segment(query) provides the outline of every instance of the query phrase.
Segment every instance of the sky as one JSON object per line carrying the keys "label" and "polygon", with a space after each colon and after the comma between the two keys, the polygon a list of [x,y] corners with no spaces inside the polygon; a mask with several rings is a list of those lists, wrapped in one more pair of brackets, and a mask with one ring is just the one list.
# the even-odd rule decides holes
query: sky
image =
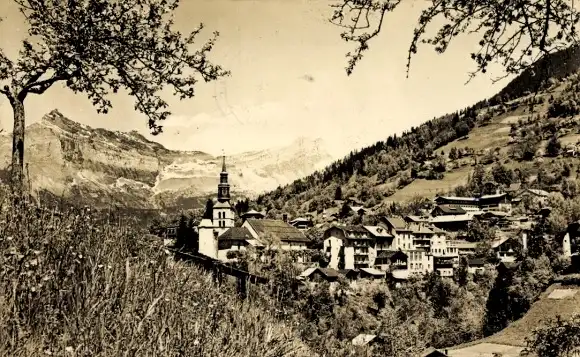
{"label": "sky", "polygon": [[[61,86],[54,86],[41,96],[28,96],[25,105],[28,125],[38,121],[49,111],[57,109],[71,119],[91,126],[123,131],[136,130],[171,149],[204,151],[212,154],[231,153],[263,149],[292,143],[298,138],[322,138],[329,152],[337,158],[356,148],[360,148],[417,125],[439,115],[461,109],[496,93],[506,84],[506,80],[493,84],[491,75],[477,77],[466,85],[469,71],[475,68],[468,54],[475,49],[477,38],[459,37],[442,56],[427,47],[421,47],[413,60],[410,75],[406,78],[407,51],[418,15],[425,2],[418,0],[404,1],[397,11],[388,15],[382,33],[372,42],[370,49],[350,77],[345,74],[346,54],[352,47],[340,38],[341,29],[327,22],[332,12],[329,0],[184,0],[176,13],[176,26],[183,31],[194,29],[201,21],[205,26],[205,34],[218,30],[221,34],[209,59],[231,71],[231,76],[209,83],[200,82],[195,98],[182,101],[176,98],[166,97],[173,115],[164,122],[164,133],[155,137],[148,134],[147,119],[133,109],[133,99],[123,95],[112,98],[114,107],[107,115],[97,114],[90,101],[82,94],[76,95]],[[9,55],[18,49],[27,27],[12,0],[1,0],[0,9],[0,45]],[[3,97],[0,101],[0,125],[8,132],[12,127],[12,110]]]}

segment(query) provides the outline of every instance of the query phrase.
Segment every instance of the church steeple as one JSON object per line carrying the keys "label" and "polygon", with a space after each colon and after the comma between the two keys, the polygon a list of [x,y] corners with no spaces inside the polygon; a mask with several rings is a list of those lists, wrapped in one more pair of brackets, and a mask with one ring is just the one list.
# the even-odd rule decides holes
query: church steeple
{"label": "church steeple", "polygon": [[223,155],[222,160],[222,170],[220,174],[220,182],[218,185],[218,201],[221,202],[229,202],[230,198],[230,186],[228,182],[228,174],[226,170],[225,155]]}

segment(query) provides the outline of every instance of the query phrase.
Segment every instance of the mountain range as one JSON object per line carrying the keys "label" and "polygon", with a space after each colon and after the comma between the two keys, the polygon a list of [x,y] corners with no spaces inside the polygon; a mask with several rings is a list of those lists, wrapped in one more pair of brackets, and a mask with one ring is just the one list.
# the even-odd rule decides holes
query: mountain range
{"label": "mountain range", "polygon": [[[198,151],[180,151],[170,150],[136,132],[116,132],[87,126],[66,118],[56,109],[44,116],[40,122],[29,125],[26,129],[25,163],[29,185],[33,192],[42,196],[60,197],[87,205],[103,208],[112,205],[119,207],[138,209],[175,208],[197,208],[204,204],[207,196],[215,194],[222,165],[222,158]],[[228,156],[226,162],[234,197],[250,197],[288,183],[322,168],[333,160],[325,149],[323,140],[301,139],[286,146]],[[10,133],[0,136],[1,177],[3,181],[8,179],[12,142]]]}

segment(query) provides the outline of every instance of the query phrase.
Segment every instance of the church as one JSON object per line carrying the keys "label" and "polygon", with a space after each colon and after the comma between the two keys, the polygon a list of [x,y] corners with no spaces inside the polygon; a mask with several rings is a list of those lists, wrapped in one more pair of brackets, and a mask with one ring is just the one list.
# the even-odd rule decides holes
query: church
{"label": "church", "polygon": [[198,226],[199,248],[199,253],[215,259],[228,260],[226,252],[246,249],[247,246],[251,245],[258,249],[264,248],[273,239],[278,242],[277,247],[283,250],[306,250],[309,240],[302,231],[284,221],[279,220],[265,219],[263,214],[255,211],[250,211],[241,216],[243,222],[241,227],[235,227],[236,211],[231,202],[230,187],[228,180],[228,173],[226,169],[225,156],[222,156],[222,168],[218,185],[217,198],[214,202],[211,217],[202,219]]}

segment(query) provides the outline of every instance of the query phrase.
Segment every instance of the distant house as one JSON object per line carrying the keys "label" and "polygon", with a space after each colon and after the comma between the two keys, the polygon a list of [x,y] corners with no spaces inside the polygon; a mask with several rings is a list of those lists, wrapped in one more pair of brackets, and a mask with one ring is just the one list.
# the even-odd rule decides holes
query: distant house
{"label": "distant house", "polygon": [[431,215],[433,217],[441,216],[454,215],[462,215],[467,213],[464,209],[458,206],[456,206],[445,204],[443,204],[436,207],[432,210]]}
{"label": "distant house", "polygon": [[400,249],[404,250],[413,248],[413,240],[412,229],[409,224],[402,219],[398,217],[381,217],[382,222],[388,230],[390,234],[394,236],[394,242],[393,240],[392,250],[396,250]]}
{"label": "distant house", "polygon": [[477,247],[477,243],[473,242],[469,242],[464,240],[455,239],[457,240],[449,240],[446,242],[448,247],[454,247],[456,250],[459,256],[469,256],[475,254]]}
{"label": "distant house", "polygon": [[501,235],[491,243],[491,247],[494,251],[498,259],[502,262],[508,263],[515,262],[516,254],[516,244],[515,237],[511,237],[506,235]]}
{"label": "distant house", "polygon": [[376,255],[372,236],[370,232],[362,226],[335,226],[326,230],[323,235],[324,243],[324,252],[330,255],[330,260],[329,267],[336,269],[357,269],[370,267],[374,262]]}
{"label": "distant house", "polygon": [[[273,240],[279,244],[280,249],[294,251],[303,251],[307,249],[307,246],[310,242],[303,232],[283,221],[278,220],[247,218],[241,226],[248,230],[252,237],[263,245],[267,245]],[[304,261],[303,258],[299,258],[299,262]],[[275,244],[272,248],[276,248]]]}
{"label": "distant house", "polygon": [[485,272],[485,261],[482,259],[476,258],[472,258],[474,259],[468,259],[468,272],[472,274],[481,273]]}
{"label": "distant house", "polygon": [[457,207],[460,207],[466,211],[480,210],[495,209],[493,208],[502,209],[507,209],[511,208],[511,204],[505,193],[495,193],[497,194],[483,195],[479,197],[465,197],[443,196],[439,196],[435,198],[436,205],[449,205]]}
{"label": "distant house", "polygon": [[548,198],[549,194],[547,191],[539,189],[529,189],[529,188],[520,192],[519,194],[516,198],[521,199],[519,200],[526,198],[531,198],[533,201],[543,205],[545,204]]}
{"label": "distant house", "polygon": [[329,282],[333,282],[337,281],[341,274],[337,270],[330,268],[323,268],[317,267],[315,268],[309,268],[307,269],[299,275],[299,279],[307,280],[313,282],[320,282],[324,281]]}
{"label": "distant house", "polygon": [[401,250],[396,251],[383,251],[379,253],[376,259],[375,263],[375,267],[380,270],[394,272],[392,271],[401,270],[408,271],[409,256]]}
{"label": "distant house", "polygon": [[454,273],[454,268],[456,261],[453,257],[434,257],[433,263],[434,265],[434,271],[438,273],[441,277],[453,277]]}
{"label": "distant house", "polygon": [[314,225],[313,224],[312,220],[305,218],[301,217],[293,219],[288,223],[300,230],[305,230],[312,227]]}
{"label": "distant house", "polygon": [[467,230],[469,224],[473,219],[473,214],[463,214],[461,215],[443,215],[431,218],[430,223],[438,228],[446,231],[455,232],[465,230]]}
{"label": "distant house", "polygon": [[247,228],[243,227],[231,227],[218,237],[218,259],[223,261],[228,260],[228,252],[233,251],[242,251],[246,250],[248,246],[252,245],[260,247],[261,245],[251,234]]}
{"label": "distant house", "polygon": [[385,277],[385,272],[383,271],[372,268],[361,268],[359,271],[359,276],[362,278],[380,279],[384,279]]}

